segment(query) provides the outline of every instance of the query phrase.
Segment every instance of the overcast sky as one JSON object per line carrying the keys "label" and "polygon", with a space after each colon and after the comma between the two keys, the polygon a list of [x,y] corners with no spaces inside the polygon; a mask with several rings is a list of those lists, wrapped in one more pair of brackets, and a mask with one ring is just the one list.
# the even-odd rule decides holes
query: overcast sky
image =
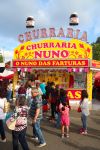
{"label": "overcast sky", "polygon": [[36,28],[47,27],[47,28],[52,27],[58,28],[61,27],[68,27],[69,23],[69,17],[71,13],[76,12],[78,13],[79,19],[80,20],[79,29],[83,31],[87,31],[88,36],[88,40],[91,44],[91,42],[95,42],[97,37],[100,36],[100,21],[99,17],[100,11],[100,0],[0,0],[0,48],[2,52],[4,49],[4,53],[6,60],[7,60],[11,59],[13,54],[13,49],[19,45],[18,38],[18,34],[21,34],[27,31],[25,22],[27,17],[29,16],[33,16],[36,22],[35,26]]}

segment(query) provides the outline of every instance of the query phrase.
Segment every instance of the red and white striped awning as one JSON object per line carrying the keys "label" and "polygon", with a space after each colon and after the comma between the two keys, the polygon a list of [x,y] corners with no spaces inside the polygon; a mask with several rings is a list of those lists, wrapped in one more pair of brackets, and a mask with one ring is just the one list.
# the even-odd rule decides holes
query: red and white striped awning
{"label": "red and white striped awning", "polygon": [[14,73],[14,72],[6,69],[2,72],[4,73],[0,73],[0,79],[11,79],[13,77]]}

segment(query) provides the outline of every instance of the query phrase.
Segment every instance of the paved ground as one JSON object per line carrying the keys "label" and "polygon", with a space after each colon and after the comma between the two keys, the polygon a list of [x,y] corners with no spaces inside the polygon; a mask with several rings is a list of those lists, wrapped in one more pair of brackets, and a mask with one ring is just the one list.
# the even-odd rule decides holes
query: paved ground
{"label": "paved ground", "polygon": [[93,110],[100,110],[100,98],[99,100],[93,99],[93,102],[92,100],[93,105],[91,106],[93,106]]}
{"label": "paved ground", "polygon": [[[70,112],[71,120],[70,134],[70,138],[68,139],[66,138],[62,140],[61,137],[60,129],[56,129],[54,123],[49,122],[48,118],[45,118],[42,123],[42,128],[47,144],[47,146],[42,148],[40,149],[46,150],[83,150],[100,150],[100,101],[94,101],[93,104],[93,109],[95,109],[91,111],[91,114],[88,119],[88,135],[80,135],[79,133],[79,129],[81,126],[80,113],[79,113],[74,110],[73,110]],[[12,146],[11,139],[12,141],[11,135],[11,131],[6,129],[7,141],[7,143],[0,143],[0,149],[3,150],[12,150]],[[36,147],[36,143],[32,140],[31,141],[30,137],[32,134],[32,130],[31,125],[29,125],[27,131],[27,139],[30,149],[31,150],[37,150],[41,148],[39,148]],[[98,108],[94,106],[94,103],[97,107],[98,105]],[[21,146],[20,149],[21,150]]]}

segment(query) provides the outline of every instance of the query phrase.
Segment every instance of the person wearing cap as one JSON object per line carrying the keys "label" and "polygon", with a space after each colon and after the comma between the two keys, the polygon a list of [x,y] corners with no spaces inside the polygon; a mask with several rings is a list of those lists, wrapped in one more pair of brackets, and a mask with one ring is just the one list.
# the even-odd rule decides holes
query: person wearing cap
{"label": "person wearing cap", "polygon": [[46,143],[41,130],[40,124],[42,117],[42,99],[40,95],[39,96],[39,92],[38,89],[34,88],[32,88],[32,102],[29,112],[29,114],[32,120],[33,134],[33,136],[34,134],[33,139],[37,140],[38,138],[39,143],[38,147],[42,147],[46,145]]}

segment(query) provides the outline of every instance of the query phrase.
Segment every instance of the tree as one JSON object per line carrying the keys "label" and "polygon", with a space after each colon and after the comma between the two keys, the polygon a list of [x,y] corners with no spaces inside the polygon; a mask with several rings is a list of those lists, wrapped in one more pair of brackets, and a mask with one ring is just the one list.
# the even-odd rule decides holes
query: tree
{"label": "tree", "polygon": [[0,61],[2,64],[3,60],[3,57],[0,53]]}
{"label": "tree", "polygon": [[96,41],[96,43],[100,44],[100,37],[98,37]]}
{"label": "tree", "polygon": [[95,43],[92,43],[93,55],[93,59],[98,60],[100,60],[100,37],[98,37]]}

